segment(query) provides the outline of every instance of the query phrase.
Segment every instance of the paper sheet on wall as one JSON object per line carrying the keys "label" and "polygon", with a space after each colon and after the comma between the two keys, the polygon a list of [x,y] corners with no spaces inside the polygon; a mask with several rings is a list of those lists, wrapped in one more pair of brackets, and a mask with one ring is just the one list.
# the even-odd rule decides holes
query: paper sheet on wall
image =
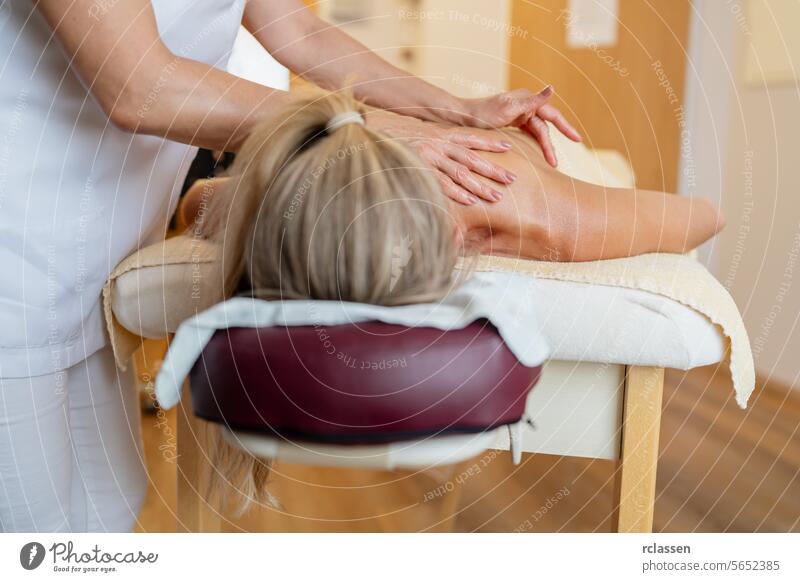
{"label": "paper sheet on wall", "polygon": [[619,4],[618,0],[569,0],[567,16],[567,47],[574,49],[593,47],[610,47],[616,45],[618,37],[618,26]]}

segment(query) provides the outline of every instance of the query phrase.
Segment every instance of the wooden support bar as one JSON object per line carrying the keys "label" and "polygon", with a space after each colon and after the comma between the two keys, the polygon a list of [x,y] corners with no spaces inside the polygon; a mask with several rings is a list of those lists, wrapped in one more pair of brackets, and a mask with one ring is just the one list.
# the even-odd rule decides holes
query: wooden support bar
{"label": "wooden support bar", "polygon": [[461,472],[468,465],[469,461],[464,461],[452,465],[448,467],[447,476],[447,482],[454,483],[454,489],[445,493],[440,509],[440,520],[435,527],[427,531],[450,533],[455,532],[455,528],[462,495],[462,485],[454,480],[461,474]]}
{"label": "wooden support bar", "polygon": [[620,464],[617,474],[616,489],[618,493],[617,532],[652,532],[655,493],[664,373],[664,368],[628,366],[626,374],[621,442]]}

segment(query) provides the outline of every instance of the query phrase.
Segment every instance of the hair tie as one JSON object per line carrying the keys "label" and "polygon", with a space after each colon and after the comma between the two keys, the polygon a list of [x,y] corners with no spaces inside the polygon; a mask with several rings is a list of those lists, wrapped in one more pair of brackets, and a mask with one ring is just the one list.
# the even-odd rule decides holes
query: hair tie
{"label": "hair tie", "polygon": [[363,125],[365,125],[365,121],[361,113],[353,110],[349,110],[338,114],[332,117],[325,126],[326,132],[330,133],[343,126],[352,123]]}

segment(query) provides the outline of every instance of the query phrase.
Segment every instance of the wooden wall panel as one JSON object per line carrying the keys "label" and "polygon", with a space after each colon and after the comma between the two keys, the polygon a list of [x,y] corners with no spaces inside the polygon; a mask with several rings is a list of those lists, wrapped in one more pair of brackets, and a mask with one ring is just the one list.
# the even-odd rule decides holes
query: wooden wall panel
{"label": "wooden wall panel", "polygon": [[566,29],[570,15],[567,0],[513,0],[512,25],[517,32],[511,37],[509,88],[527,87],[536,90],[548,83],[553,84],[557,92],[554,100],[585,135],[590,146],[617,149],[631,161],[640,187],[673,191],[676,187],[684,121],[682,104],[690,7],[690,0],[619,0],[619,31],[617,44],[613,47],[569,48],[566,42]]}

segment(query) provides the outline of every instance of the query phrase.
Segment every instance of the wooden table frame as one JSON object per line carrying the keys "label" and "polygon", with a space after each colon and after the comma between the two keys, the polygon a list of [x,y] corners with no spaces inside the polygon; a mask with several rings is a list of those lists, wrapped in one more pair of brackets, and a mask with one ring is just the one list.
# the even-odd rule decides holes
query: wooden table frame
{"label": "wooden table frame", "polygon": [[[623,413],[620,431],[620,452],[615,482],[616,528],[618,532],[652,532],[664,374],[664,368],[633,366],[627,366],[625,372]],[[203,447],[204,437],[204,426],[190,414],[190,396],[186,385],[184,395],[177,414],[178,451],[177,474],[177,532],[215,532],[220,530],[221,516],[206,503],[197,487],[201,473],[208,457]]]}

